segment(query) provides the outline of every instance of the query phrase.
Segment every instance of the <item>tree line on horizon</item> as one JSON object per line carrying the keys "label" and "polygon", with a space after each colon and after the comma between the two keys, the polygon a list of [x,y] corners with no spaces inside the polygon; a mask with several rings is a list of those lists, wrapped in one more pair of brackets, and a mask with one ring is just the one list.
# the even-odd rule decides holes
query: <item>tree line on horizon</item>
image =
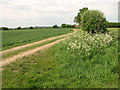
{"label": "tree line on horizon", "polygon": [[5,27],[1,27],[0,30],[15,30],[28,29],[36,29],[49,28],[73,28],[77,25],[76,24],[72,25],[63,23],[63,24],[60,25],[62,26],[54,25],[50,27],[42,27],[36,26],[34,27],[32,26],[24,28],[20,27],[20,26],[16,28],[11,28]]}
{"label": "tree line on horizon", "polygon": [[[78,10],[80,11],[76,14],[78,15],[76,17],[75,15],[74,22],[80,25],[72,24],[74,25],[68,24],[64,24],[66,23],[61,24],[61,26],[59,26],[56,24],[51,27],[48,28],[75,28],[77,27],[82,29],[83,30],[87,30],[91,32],[91,31],[93,32],[97,30],[97,31],[102,30],[104,31],[106,28],[120,28],[120,23],[116,22],[108,22],[105,17],[103,12],[102,12],[98,10],[90,10],[86,7],[83,8]],[[20,26],[16,28],[0,27],[0,30],[14,30],[29,29],[39,29],[40,27],[35,27],[31,26],[26,28],[21,28]],[[46,27],[41,27],[43,28],[44,28]]]}
{"label": "tree line on horizon", "polygon": [[[59,25],[53,25],[53,28],[61,28],[62,27],[63,28],[75,28],[75,26],[78,26],[76,24],[72,25],[63,23],[62,25],[61,23],[61,27],[57,26]],[[116,22],[108,22],[107,24],[107,28],[120,28],[120,23]],[[13,29],[15,30],[28,29],[38,29],[40,27],[35,27],[31,26],[26,28],[21,28],[20,26],[16,28]],[[11,28],[5,27],[1,27],[0,30],[13,30]],[[42,27],[41,26],[41,28],[42,28]],[[43,28],[44,28],[44,27],[43,26]]]}
{"label": "tree line on horizon", "polygon": [[57,25],[53,25],[53,28],[75,28],[76,24],[70,25],[72,24],[67,24],[63,23],[63,25],[62,23],[60,27]]}

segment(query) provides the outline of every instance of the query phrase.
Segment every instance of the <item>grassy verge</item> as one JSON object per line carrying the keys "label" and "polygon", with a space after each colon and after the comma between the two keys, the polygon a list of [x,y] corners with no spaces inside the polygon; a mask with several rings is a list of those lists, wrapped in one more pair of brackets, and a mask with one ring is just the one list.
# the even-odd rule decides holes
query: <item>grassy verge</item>
{"label": "grassy verge", "polygon": [[[59,76],[63,78],[64,78],[63,81],[65,80],[69,82],[68,84],[67,82],[67,87],[74,88],[117,88],[118,86],[118,53],[116,51],[117,46],[113,46],[109,48],[105,48],[104,51],[104,52],[105,53],[101,54],[102,53],[94,55],[91,59],[89,58],[81,59],[81,57],[84,57],[80,55],[76,57],[70,55],[73,54],[66,49],[65,49],[67,46],[62,47],[59,43],[54,49],[57,49],[52,52],[57,54],[55,56],[58,64]],[[62,87],[63,83],[60,87]],[[59,52],[54,52],[57,51]],[[52,77],[54,77],[53,75]],[[43,83],[44,85],[44,82]]]}
{"label": "grassy verge", "polygon": [[[118,53],[117,51],[118,45],[114,43],[116,43],[116,41],[114,38],[115,42],[114,40],[111,45],[103,48],[102,47],[102,52],[98,52],[99,50],[99,48],[97,52],[94,50],[92,51],[96,53],[94,53],[93,53],[91,58],[85,56],[84,53],[80,55],[77,54],[80,52],[76,51],[76,55],[74,55],[72,54],[74,53],[67,49],[69,43],[60,42],[60,43],[52,47],[46,51],[42,52],[40,51],[29,57],[25,57],[20,60],[17,61],[6,66],[4,66],[4,70],[2,74],[3,82],[3,88],[29,88],[118,88],[118,79],[119,75],[118,70]],[[79,39],[81,38],[76,37]]]}
{"label": "grassy verge", "polygon": [[71,28],[59,28],[55,29],[51,28],[44,28],[42,29],[32,29],[28,30],[30,29],[24,30],[14,30],[6,31],[2,31],[2,50],[6,50],[14,47],[24,45],[30,43],[31,43],[42,40],[48,38],[61,35],[66,34],[74,30]]}
{"label": "grassy verge", "polygon": [[3,88],[28,88],[73,88],[116,88],[118,87],[118,83],[117,64],[117,54],[113,52],[115,52],[114,47],[110,47],[113,49],[111,50],[108,49],[110,48],[106,48],[105,52],[107,52],[104,55],[98,54],[91,59],[91,62],[89,59],[85,61],[79,59],[79,56],[78,58],[74,58],[70,56],[70,51],[69,53],[66,49],[65,51],[65,47],[62,47],[61,44],[59,44],[44,52],[38,52],[34,55],[30,57],[25,57],[21,60],[6,66],[2,74],[3,82]]}
{"label": "grassy verge", "polygon": [[22,52],[28,51],[28,50],[36,48],[47,44],[58,40],[66,37],[61,37],[53,40],[52,40],[42,43],[28,47],[18,50],[17,50],[13,52],[6,53],[2,55],[2,59],[8,58],[14,55],[16,55]]}

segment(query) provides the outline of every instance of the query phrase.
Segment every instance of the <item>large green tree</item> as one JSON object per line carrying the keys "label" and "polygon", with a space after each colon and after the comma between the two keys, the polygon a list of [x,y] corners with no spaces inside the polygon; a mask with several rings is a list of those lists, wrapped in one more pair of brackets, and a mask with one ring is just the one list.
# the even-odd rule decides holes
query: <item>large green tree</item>
{"label": "large green tree", "polygon": [[82,8],[84,9],[80,9],[77,15],[74,19],[74,22],[79,23],[80,26],[81,23],[81,17],[84,12],[88,11],[88,8],[86,7]]}
{"label": "large green tree", "polygon": [[91,33],[104,32],[106,31],[107,23],[106,19],[104,15],[101,11],[97,10],[89,10],[85,12],[84,12],[81,17],[81,24],[80,25],[82,30],[87,31]]}

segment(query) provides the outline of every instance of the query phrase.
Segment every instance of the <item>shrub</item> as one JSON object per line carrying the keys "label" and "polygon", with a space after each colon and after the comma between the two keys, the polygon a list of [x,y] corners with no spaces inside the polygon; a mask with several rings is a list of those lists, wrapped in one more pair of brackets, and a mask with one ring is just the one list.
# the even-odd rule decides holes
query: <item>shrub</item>
{"label": "shrub", "polygon": [[61,26],[62,28],[66,28],[66,24],[62,24]]}
{"label": "shrub", "polygon": [[30,28],[31,29],[33,29],[32,25]]}
{"label": "shrub", "polygon": [[81,29],[83,30],[91,33],[104,32],[108,29],[106,29],[107,23],[106,18],[105,18],[103,13],[97,10],[89,10],[85,12],[84,12],[81,17]]}
{"label": "shrub", "polygon": [[21,28],[22,27],[17,27],[17,30],[20,30]]}
{"label": "shrub", "polygon": [[53,28],[58,28],[58,26],[56,25],[54,25]]}
{"label": "shrub", "polygon": [[61,27],[64,28],[73,28],[77,25],[73,24],[75,25],[66,24],[62,24]]}
{"label": "shrub", "polygon": [[5,30],[10,30],[6,27],[3,27],[0,29]]}

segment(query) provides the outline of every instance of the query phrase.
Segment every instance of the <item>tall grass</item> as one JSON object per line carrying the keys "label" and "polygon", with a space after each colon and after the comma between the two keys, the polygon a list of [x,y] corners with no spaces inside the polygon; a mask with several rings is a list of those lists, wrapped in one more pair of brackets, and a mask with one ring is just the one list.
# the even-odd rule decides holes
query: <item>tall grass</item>
{"label": "tall grass", "polygon": [[61,68],[59,64],[58,66],[59,70],[63,70],[59,73],[64,73],[65,76],[69,79],[71,83],[71,87],[79,87],[98,88],[117,88],[118,86],[118,42],[117,37],[110,33],[103,34],[99,34],[91,35],[85,32],[81,31],[78,32],[73,34],[69,39],[62,43],[58,45],[57,45],[55,54],[58,61],[61,65]]}
{"label": "tall grass", "polygon": [[[115,36],[113,37],[112,33],[107,33],[101,34],[103,33],[96,34],[92,34],[92,35],[86,32],[82,31],[78,31],[76,34],[76,32],[70,36],[69,35],[69,39],[64,42],[64,43],[68,45],[67,49],[71,52],[71,55],[73,55],[77,57],[77,56],[81,56],[85,58],[86,56],[86,58],[90,58],[98,53],[102,53],[100,54],[104,53],[104,48],[105,48],[109,47],[113,45],[117,45],[118,47],[118,42],[117,40],[118,36]],[[118,48],[116,48],[116,53],[118,50]]]}

